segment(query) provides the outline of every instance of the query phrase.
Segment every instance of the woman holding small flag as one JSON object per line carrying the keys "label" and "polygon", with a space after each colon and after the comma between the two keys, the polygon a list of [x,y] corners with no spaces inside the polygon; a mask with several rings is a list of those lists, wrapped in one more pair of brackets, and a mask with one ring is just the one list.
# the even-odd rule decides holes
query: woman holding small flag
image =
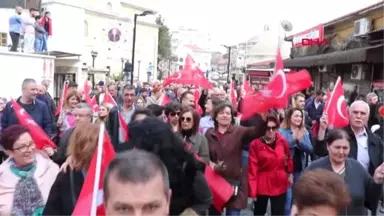
{"label": "woman holding small flag", "polygon": [[69,92],[65,99],[64,103],[63,110],[60,114],[57,124],[61,133],[66,130],[75,126],[75,118],[73,114],[73,110],[77,104],[81,102],[81,95],[76,91],[74,90]]}
{"label": "woman holding small flag", "polygon": [[68,153],[69,157],[66,163],[70,165],[68,169],[66,164],[64,171],[58,175],[49,193],[49,197],[43,215],[71,215],[74,209],[84,183],[86,173],[90,165],[93,155],[96,150],[98,141],[98,136],[100,128],[99,124],[85,123],[80,123],[75,129],[70,138],[68,149]]}
{"label": "woman holding small flag", "polygon": [[5,151],[10,157],[0,165],[0,215],[12,215],[16,216],[33,215],[35,216],[42,215],[43,209],[45,208],[50,189],[59,171],[59,167],[43,153],[36,150],[36,145],[31,136],[30,132],[26,127],[19,125],[13,125],[2,131],[1,143]]}

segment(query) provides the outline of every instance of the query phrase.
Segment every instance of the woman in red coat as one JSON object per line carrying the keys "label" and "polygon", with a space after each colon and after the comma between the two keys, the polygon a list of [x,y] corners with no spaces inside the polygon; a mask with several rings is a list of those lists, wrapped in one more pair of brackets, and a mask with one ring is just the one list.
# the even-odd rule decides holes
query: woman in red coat
{"label": "woman in red coat", "polygon": [[286,193],[289,185],[293,183],[293,163],[290,154],[288,144],[284,137],[278,133],[278,129],[280,123],[278,119],[275,115],[269,115],[267,118],[267,128],[263,137],[256,139],[250,144],[249,153],[248,178],[249,196],[254,199],[254,215],[265,215],[269,199],[271,202],[271,215],[284,215],[284,208],[286,197]]}

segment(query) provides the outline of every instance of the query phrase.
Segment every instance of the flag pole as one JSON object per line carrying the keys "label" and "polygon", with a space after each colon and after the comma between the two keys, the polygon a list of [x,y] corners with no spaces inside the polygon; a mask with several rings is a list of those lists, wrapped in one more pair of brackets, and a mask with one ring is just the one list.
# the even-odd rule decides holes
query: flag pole
{"label": "flag pole", "polygon": [[98,203],[97,205],[99,187],[101,174],[101,166],[104,140],[105,124],[103,123],[100,124],[99,137],[98,141],[97,152],[96,167],[94,184],[92,198],[91,212],[90,216],[97,216],[97,209]]}
{"label": "flag pole", "polygon": [[327,113],[329,109],[330,103],[328,102],[333,100],[332,99],[334,95],[335,89],[337,88],[335,88],[341,80],[341,77],[339,76],[334,86],[334,89],[332,91],[329,99],[327,98],[328,101],[327,106],[328,107],[325,107],[324,113]]}

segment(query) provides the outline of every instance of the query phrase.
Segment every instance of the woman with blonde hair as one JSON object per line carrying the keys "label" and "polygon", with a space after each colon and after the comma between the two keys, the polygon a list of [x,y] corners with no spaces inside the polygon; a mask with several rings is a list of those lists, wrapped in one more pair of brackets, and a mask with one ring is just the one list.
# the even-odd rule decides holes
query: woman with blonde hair
{"label": "woman with blonde hair", "polygon": [[100,104],[98,114],[96,121],[98,123],[102,122],[107,123],[110,109],[112,108],[109,103],[103,102],[104,103]]}
{"label": "woman with blonde hair", "polygon": [[[287,110],[287,111],[281,127],[279,131],[287,141],[289,146],[291,158],[293,159],[294,171],[293,175],[294,177],[294,182],[296,182],[303,171],[305,167],[306,154],[311,154],[313,151],[313,147],[311,143],[309,132],[305,128],[304,119],[304,115],[303,111],[298,108],[291,108]],[[289,188],[287,192],[285,208],[285,215],[290,215],[291,208],[292,202],[292,188]]]}
{"label": "woman with blonde hair", "polygon": [[82,123],[75,128],[73,133],[70,138],[68,149],[68,155],[70,157],[66,161],[71,160],[71,165],[68,171],[60,173],[57,177],[51,189],[47,203],[43,215],[71,215],[73,211],[84,182],[85,177],[94,153],[97,147],[100,124]]}
{"label": "woman with blonde hair", "polygon": [[75,117],[73,114],[73,110],[77,104],[81,102],[81,98],[80,94],[76,91],[72,89],[67,95],[64,101],[63,110],[59,117],[57,124],[59,128],[60,132],[62,132],[70,128],[74,127],[75,123]]}

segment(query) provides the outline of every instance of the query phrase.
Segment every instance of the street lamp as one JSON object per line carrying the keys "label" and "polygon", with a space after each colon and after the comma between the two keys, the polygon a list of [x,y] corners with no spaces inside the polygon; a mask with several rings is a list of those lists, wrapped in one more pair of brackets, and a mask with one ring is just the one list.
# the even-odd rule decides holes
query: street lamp
{"label": "street lamp", "polygon": [[97,57],[98,53],[97,51],[91,51],[92,61],[92,68],[96,67],[95,66],[95,58]]}
{"label": "street lamp", "polygon": [[230,83],[230,69],[231,53],[231,46],[223,45],[222,46],[226,48],[227,48],[228,52],[228,56],[227,71],[227,83]]}
{"label": "street lamp", "polygon": [[133,85],[133,75],[135,60],[135,51],[136,33],[136,29],[137,19],[140,15],[141,16],[151,15],[156,14],[152,11],[145,11],[140,14],[134,14],[134,22],[133,33],[132,56],[131,60],[132,64],[132,68],[131,79],[131,85]]}

